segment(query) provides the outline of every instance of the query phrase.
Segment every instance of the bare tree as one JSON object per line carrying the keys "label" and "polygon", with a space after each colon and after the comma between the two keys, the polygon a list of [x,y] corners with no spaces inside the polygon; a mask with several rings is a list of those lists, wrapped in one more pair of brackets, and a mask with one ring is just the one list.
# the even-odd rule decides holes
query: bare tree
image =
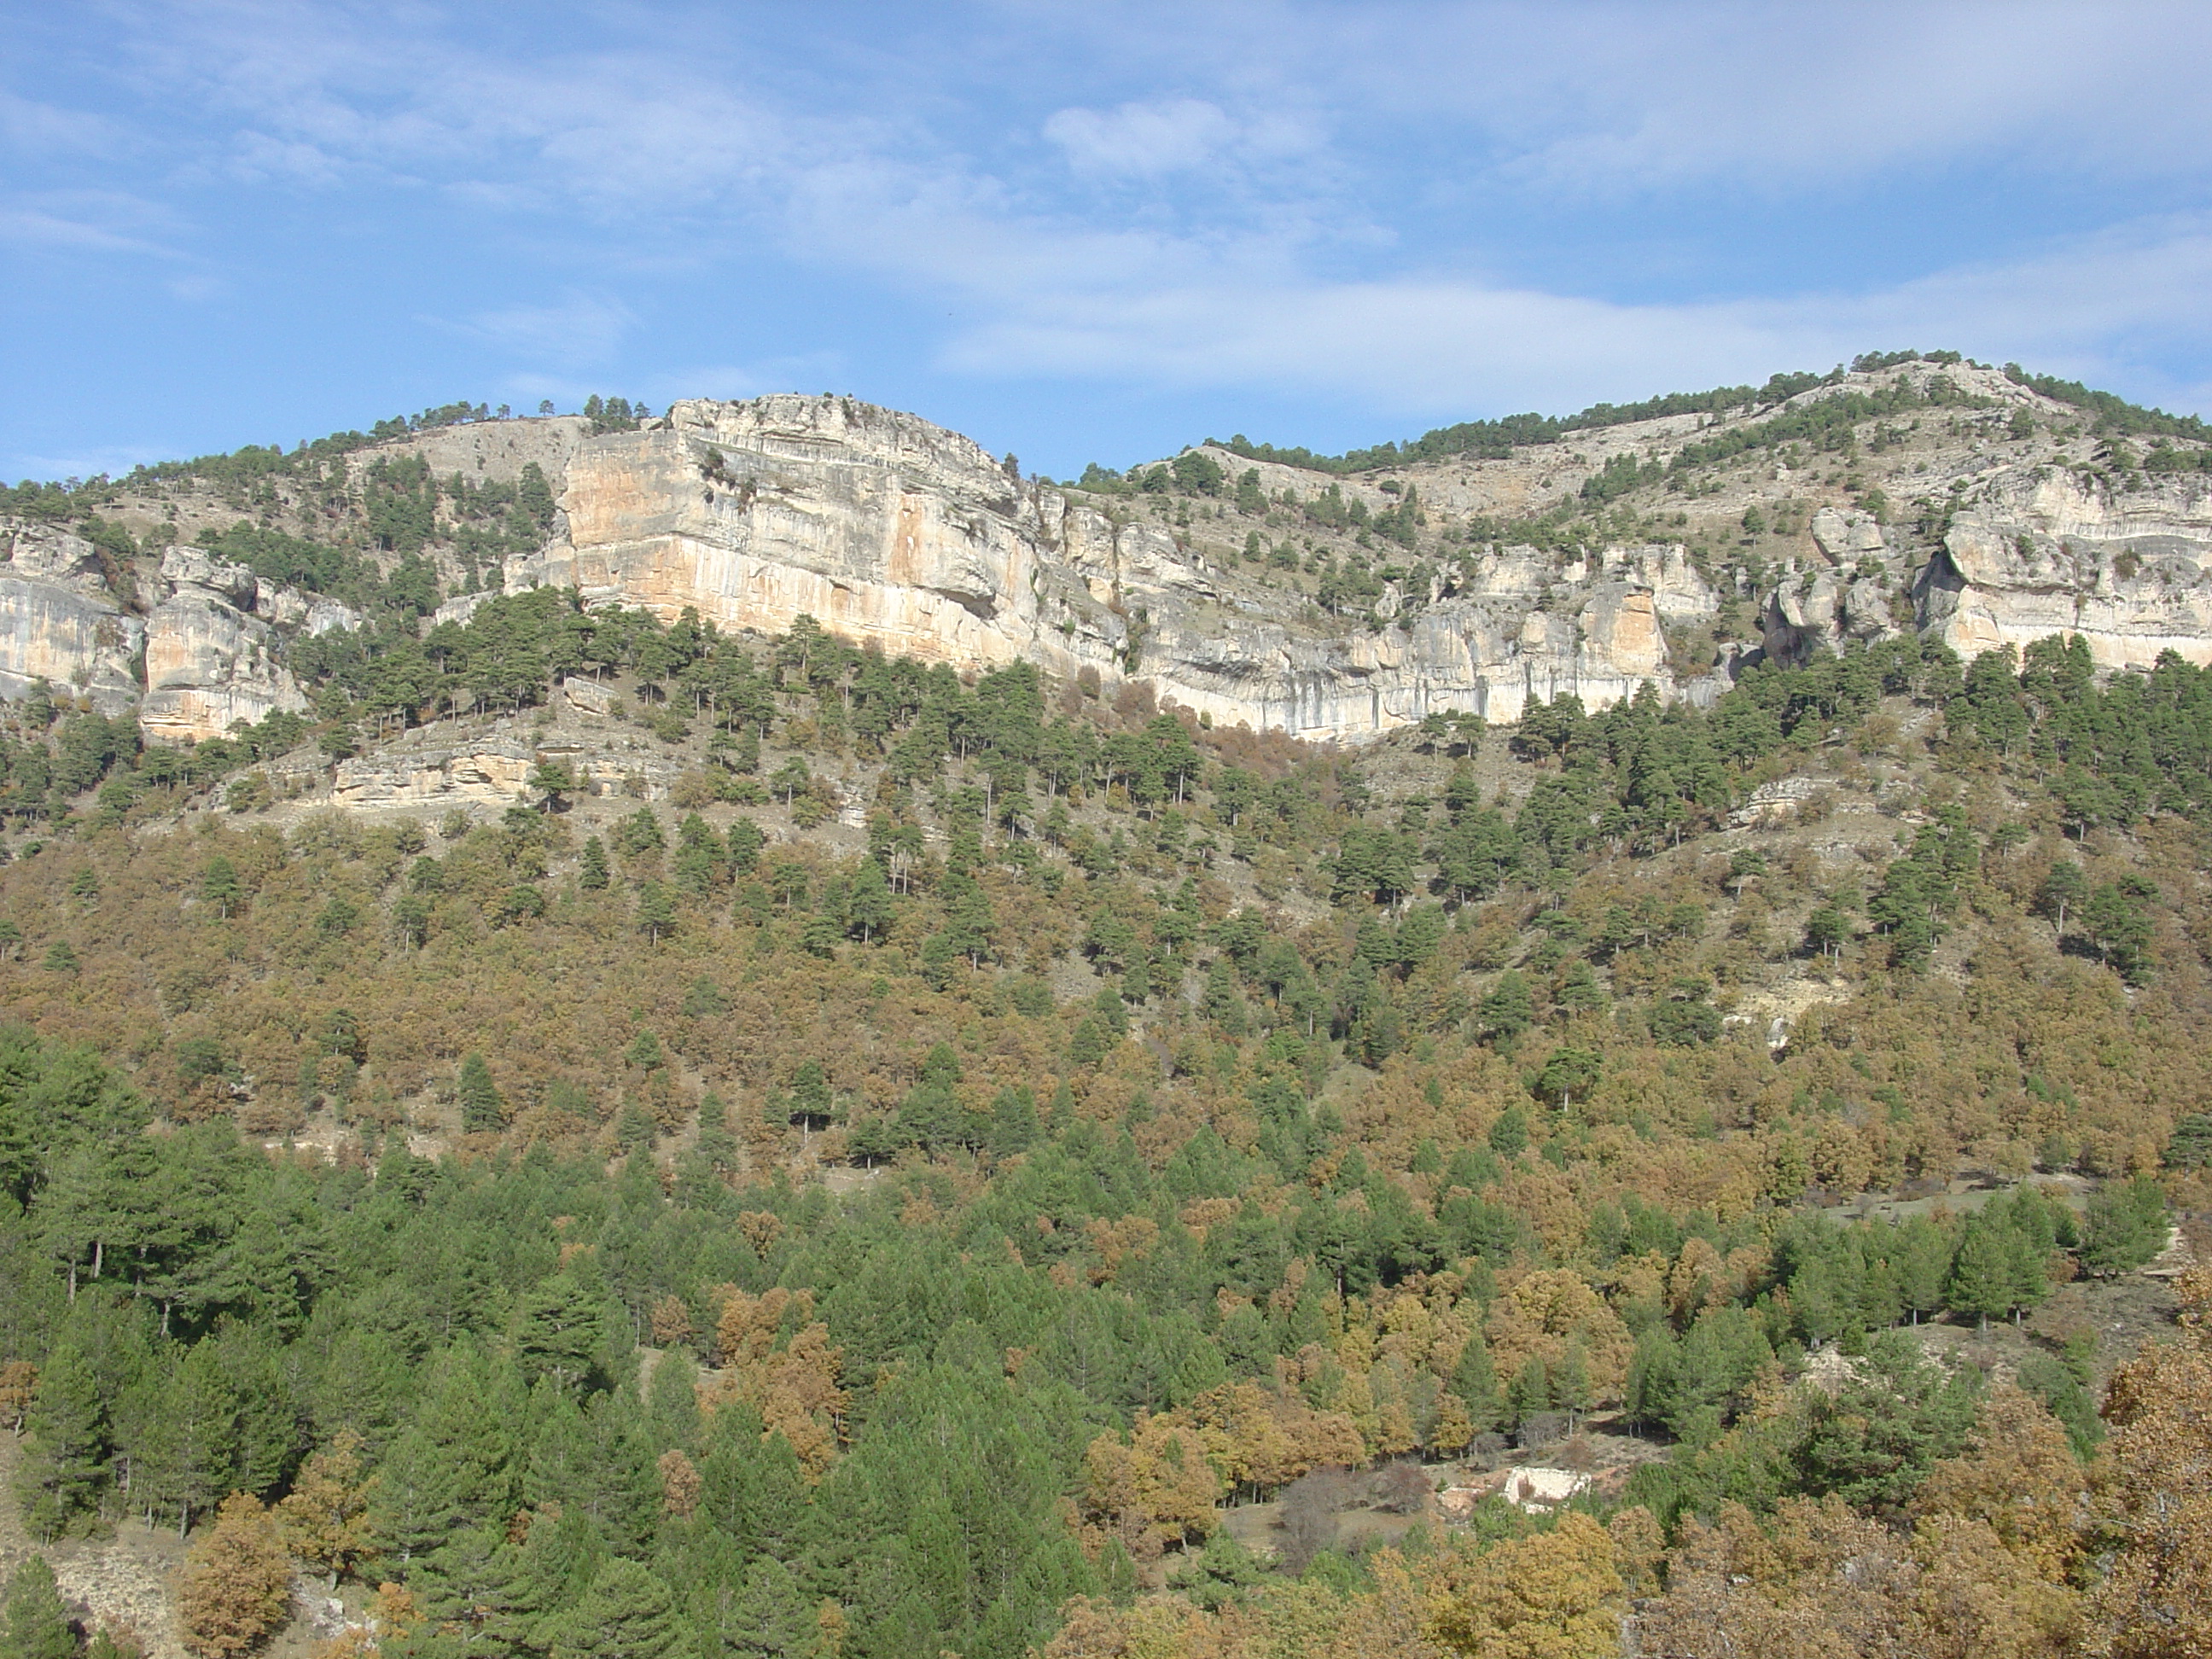
{"label": "bare tree", "polygon": [[1332,1469],[1314,1471],[1289,1484],[1280,1496],[1278,1525],[1283,1535],[1279,1556],[1283,1565],[1291,1573],[1301,1573],[1317,1554],[1335,1544],[1338,1529],[1338,1514],[1350,1498],[1350,1482],[1341,1471]]}

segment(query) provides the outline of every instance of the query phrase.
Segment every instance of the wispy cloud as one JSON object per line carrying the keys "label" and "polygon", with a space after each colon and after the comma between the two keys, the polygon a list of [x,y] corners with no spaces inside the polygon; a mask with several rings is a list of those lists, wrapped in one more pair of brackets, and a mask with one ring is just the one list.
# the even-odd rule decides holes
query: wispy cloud
{"label": "wispy cloud", "polygon": [[29,194],[0,204],[0,240],[21,246],[59,251],[131,255],[173,260],[188,257],[173,243],[181,227],[173,211],[144,198],[124,192],[78,191]]}
{"label": "wispy cloud", "polygon": [[[2172,3],[1855,3],[1822,8],[1642,3],[1134,3],[1063,10],[984,6],[889,21],[864,42],[831,12],[784,56],[700,13],[553,9],[540,28],[495,37],[478,14],[434,6],[207,0],[188,8],[125,7],[122,61],[139,110],[190,109],[171,167],[198,186],[326,198],[383,188],[460,208],[495,234],[526,239],[510,291],[554,297],[453,309],[447,324],[508,360],[517,390],[620,371],[660,396],[681,365],[729,359],[711,373],[744,390],[848,362],[865,326],[768,345],[658,338],[628,285],[643,271],[773,267],[793,291],[829,275],[942,320],[920,355],[957,377],[1297,392],[1396,415],[1543,406],[1824,363],[1876,343],[1940,344],[2191,387],[2212,362],[2212,231],[2187,206],[2212,150],[2212,106],[2194,85],[2212,50],[2212,10]],[[1814,247],[1853,195],[1915,185],[1940,215],[1948,178],[1997,169],[2027,204],[2063,186],[2093,205],[2012,233],[2009,252],[1912,256],[1910,221],[1885,228],[1881,258],[1784,279],[1635,289],[1566,274],[1534,281],[1515,235],[1563,204],[1655,234],[1702,237],[1709,270],[1727,268],[1729,204],[1802,201],[1807,222],[1784,233]],[[161,228],[52,198],[10,204],[0,238],[120,255],[168,246]],[[0,104],[0,131],[60,149],[157,149],[158,129],[21,99]]]}
{"label": "wispy cloud", "polygon": [[635,326],[637,319],[620,301],[607,295],[572,292],[551,304],[513,307],[475,314],[459,325],[466,333],[537,362],[582,368],[608,364],[614,360],[625,335]]}
{"label": "wispy cloud", "polygon": [[1078,170],[1124,175],[1153,175],[1206,165],[1237,139],[1237,126],[1218,106],[1203,100],[1183,98],[1124,104],[1109,112],[1071,106],[1056,112],[1043,124],[1042,136],[1060,148]]}

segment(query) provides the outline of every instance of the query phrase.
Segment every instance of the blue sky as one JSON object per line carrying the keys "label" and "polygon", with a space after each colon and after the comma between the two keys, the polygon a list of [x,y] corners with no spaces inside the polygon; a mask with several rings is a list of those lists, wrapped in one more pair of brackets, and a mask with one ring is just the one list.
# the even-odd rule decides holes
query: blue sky
{"label": "blue sky", "polygon": [[1211,432],[1340,449],[1476,416],[1579,406],[1830,365],[1862,349],[1944,346],[2078,378],[2172,408],[2212,413],[2212,8],[2199,4],[1074,4],[258,3],[13,3],[0,55],[0,476],[63,477],[252,442],[286,443],[454,398],[570,409],[592,391],[647,399],[829,390],[920,411],[1054,476],[1169,452]]}

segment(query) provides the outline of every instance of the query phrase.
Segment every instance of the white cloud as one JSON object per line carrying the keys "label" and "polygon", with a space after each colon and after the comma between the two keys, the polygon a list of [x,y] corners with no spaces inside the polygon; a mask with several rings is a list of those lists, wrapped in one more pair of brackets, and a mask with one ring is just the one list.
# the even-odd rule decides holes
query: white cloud
{"label": "white cloud", "polygon": [[110,157],[131,149],[131,136],[124,127],[108,118],[48,102],[25,98],[0,88],[0,143],[25,154]]}
{"label": "white cloud", "polygon": [[2004,264],[1967,266],[1869,291],[1677,304],[1632,304],[1442,278],[1263,284],[1229,279],[1031,295],[1018,309],[962,331],[946,347],[946,362],[967,373],[1009,376],[1071,374],[1152,386],[1256,388],[1350,398],[1378,410],[1436,414],[1533,407],[1560,411],[1592,401],[1762,378],[1779,367],[1824,368],[1863,350],[1895,344],[1946,345],[1990,356],[2016,356],[2094,380],[2140,380],[2129,343],[2155,334],[2212,345],[2212,222],[2191,216],[2130,226]]}
{"label": "white cloud", "polygon": [[1109,112],[1070,106],[1056,112],[1043,124],[1042,135],[1065,152],[1071,164],[1079,170],[1109,174],[1148,176],[1203,166],[1236,139],[1237,127],[1217,105],[1202,100],[1184,98],[1143,103],[1126,103]]}
{"label": "white cloud", "polygon": [[[207,170],[252,185],[342,191],[368,179],[420,185],[564,242],[566,269],[598,269],[599,283],[549,302],[490,309],[459,325],[558,384],[618,361],[641,326],[612,288],[640,268],[763,255],[949,307],[939,361],[963,374],[1314,392],[1401,413],[1570,404],[1824,363],[1879,344],[1950,345],[2099,374],[2155,356],[2147,341],[2212,349],[2206,226],[2195,219],[2142,219],[2002,264],[1967,264],[1861,289],[1651,304],[1545,290],[1470,270],[1514,249],[1455,203],[1480,193],[1538,222],[1562,194],[1585,204],[1638,194],[1650,223],[1734,189],[1811,201],[1871,179],[2002,165],[2025,180],[2201,174],[2212,114],[2194,83],[2212,52],[2212,9],[2170,3],[1849,3],[1810,9],[1732,3],[1243,3],[958,13],[799,89],[766,58],[690,20],[633,14],[592,40],[549,30],[544,50],[497,52],[468,34],[465,13],[208,0],[186,10],[129,13],[143,101],[181,98],[219,118]],[[21,203],[0,234],[121,249],[150,238],[101,216]],[[1397,251],[1400,234],[1418,246],[1473,245],[1455,267]],[[773,362],[714,372],[783,383]],[[1724,250],[1727,230],[1686,233]]]}
{"label": "white cloud", "polygon": [[169,260],[184,258],[171,244],[180,228],[175,215],[163,205],[124,191],[79,191],[26,195],[0,204],[0,242],[55,250],[147,256]]}
{"label": "white cloud", "polygon": [[611,362],[637,319],[620,301],[606,295],[572,292],[553,304],[508,307],[476,314],[461,325],[465,332],[539,364],[581,368]]}

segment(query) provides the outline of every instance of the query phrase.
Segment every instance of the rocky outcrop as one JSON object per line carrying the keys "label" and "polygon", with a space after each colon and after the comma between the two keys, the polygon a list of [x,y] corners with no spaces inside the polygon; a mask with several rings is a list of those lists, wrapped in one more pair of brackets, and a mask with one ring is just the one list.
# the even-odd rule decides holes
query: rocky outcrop
{"label": "rocky outcrop", "polygon": [[1092,666],[1108,679],[1147,679],[1159,696],[1214,719],[1319,738],[1358,737],[1415,722],[1431,711],[1469,709],[1511,721],[1528,699],[1572,692],[1601,707],[1653,680],[1674,695],[1664,626],[1711,614],[1717,599],[1679,548],[1642,546],[1562,564],[1525,547],[1484,551],[1455,594],[1386,598],[1381,629],[1285,612],[1296,602],[1196,559],[1163,524],[1117,518],[1060,490],[1019,482],[973,442],[917,418],[835,398],[774,397],[742,404],[682,402],[657,428],[587,442],[571,460],[562,499],[569,539],[508,571],[509,586],[576,585],[589,601],[642,605],[671,620],[688,608],[726,628],[781,631],[806,614],[842,635],[930,660],[982,666],[1028,659],[1064,675]]}
{"label": "rocky outcrop", "polygon": [[[1932,631],[1966,657],[2054,634],[2080,635],[2103,668],[2148,665],[2165,648],[2212,664],[2212,490],[2202,472],[2142,479],[2133,457],[2104,451],[2101,474],[2068,459],[2080,413],[1975,365],[1919,363],[1897,370],[1946,412],[1869,430],[1856,476],[1787,444],[1752,469],[1668,466],[1702,432],[1771,417],[1774,405],[1586,428],[1501,458],[1454,457],[1337,478],[1212,449],[1211,459],[1264,501],[1119,496],[1026,481],[967,439],[917,417],[832,397],[683,402],[641,430],[596,435],[577,417],[477,422],[409,434],[346,459],[356,484],[382,454],[420,455],[441,480],[511,484],[539,468],[558,498],[546,545],[492,567],[509,592],[550,583],[672,620],[688,610],[726,629],[781,633],[807,615],[844,638],[967,670],[1028,659],[1056,674],[1147,683],[1158,697],[1212,719],[1321,739],[1358,739],[1457,709],[1511,723],[1532,701],[1571,694],[1598,708],[1654,684],[1664,697],[1709,701],[1749,655],[1791,663],[1913,628]],[[270,584],[198,547],[173,547],[131,586],[88,541],[46,526],[0,520],[0,696],[21,695],[41,678],[114,714],[137,704],[149,738],[193,741],[307,702],[284,664],[293,640],[362,621],[341,604]],[[449,757],[409,780],[349,774],[360,799],[507,798],[512,781],[498,764]],[[1501,522],[1564,507],[1616,534],[1683,534],[1701,553],[1662,541],[1566,551],[1483,540]],[[221,529],[227,502],[137,502],[138,535]],[[1416,491],[1431,528],[1413,554],[1355,528],[1406,505]],[[308,493],[268,509],[272,526],[327,535],[334,497]],[[1634,459],[1645,492],[1597,512],[1583,486]],[[1948,502],[1948,533],[1931,557],[1920,532],[1883,522],[1879,490],[1924,525]],[[1290,580],[1238,551],[1249,532],[1306,571]],[[1318,607],[1355,565],[1366,587],[1336,616]],[[450,599],[431,622],[466,622],[491,592]],[[1815,402],[1874,382],[1853,374],[1800,394]],[[1741,633],[1744,599],[1755,608],[1759,645],[1713,646]],[[605,689],[572,682],[572,704],[606,707]],[[372,527],[358,518],[343,532],[365,545]]]}
{"label": "rocky outcrop", "polygon": [[421,746],[349,758],[338,763],[331,778],[332,803],[356,808],[403,807],[421,808],[475,805],[508,806],[522,798],[536,759],[534,747],[526,741],[476,738],[452,746]]}
{"label": "rocky outcrop", "polygon": [[[597,732],[589,742],[528,736],[512,720],[501,722],[505,731],[465,730],[450,740],[441,740],[441,729],[417,730],[399,741],[338,763],[331,772],[330,801],[356,810],[444,811],[507,807],[539,799],[527,781],[541,761],[567,765],[580,794],[625,794],[645,801],[665,798],[680,775],[680,761],[661,748],[619,731]],[[569,681],[571,689],[591,682]]]}
{"label": "rocky outcrop", "polygon": [[164,556],[160,574],[169,595],[155,606],[145,624],[145,693],[141,708],[141,725],[149,740],[183,743],[226,732],[239,720],[254,725],[275,710],[304,711],[309,705],[283,663],[278,618],[313,633],[359,621],[346,607],[275,587],[266,598],[267,621],[255,612],[264,596],[253,572],[243,565],[223,562],[198,548],[172,548]]}
{"label": "rocky outcrop", "polygon": [[2212,493],[2201,475],[2122,494],[2063,471],[2043,470],[1991,482],[1975,505],[1954,516],[1942,551],[1928,564],[1917,589],[1922,623],[1966,658],[1995,648],[2014,648],[2053,633],[2081,637],[2099,668],[2147,667],[2169,648],[2198,666],[2212,661]]}
{"label": "rocky outcrop", "polygon": [[107,591],[99,553],[88,542],[60,530],[15,520],[0,522],[0,697],[21,698],[43,680],[58,694],[82,696],[104,714],[118,715],[134,704],[141,693],[137,659],[144,642],[144,625],[125,611]]}

